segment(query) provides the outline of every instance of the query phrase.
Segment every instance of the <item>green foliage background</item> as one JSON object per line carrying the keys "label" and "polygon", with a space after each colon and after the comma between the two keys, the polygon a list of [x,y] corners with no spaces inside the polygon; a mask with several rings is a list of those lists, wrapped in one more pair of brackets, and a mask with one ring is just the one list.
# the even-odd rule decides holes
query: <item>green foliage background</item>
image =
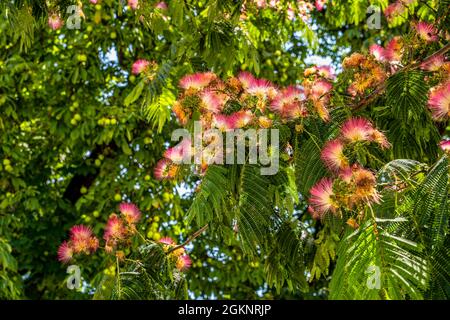
{"label": "green foliage background", "polygon": [[[81,291],[68,291],[65,284],[66,270],[56,259],[57,248],[73,224],[89,224],[98,235],[102,233],[106,219],[121,201],[129,200],[138,204],[146,217],[140,226],[142,232],[174,237],[181,241],[207,222],[211,228],[188,248],[195,264],[186,277],[189,297],[236,299],[413,298],[445,298],[449,295],[448,224],[448,170],[442,169],[448,159],[439,156],[436,146],[446,126],[436,127],[425,110],[427,86],[422,71],[404,71],[389,79],[387,94],[356,113],[374,119],[380,128],[386,130],[393,145],[392,151],[377,155],[382,161],[369,164],[389,176],[395,171],[404,174],[408,187],[401,200],[388,198],[382,206],[373,208],[383,228],[382,241],[375,241],[371,226],[358,234],[353,234],[338,221],[328,221],[326,227],[305,213],[305,194],[324,173],[316,143],[322,144],[335,133],[339,122],[352,112],[344,102],[337,104],[334,128],[311,124],[308,128],[309,136],[291,136],[286,139],[295,147],[295,171],[286,163],[279,175],[269,178],[257,175],[256,168],[210,168],[202,184],[202,189],[193,199],[197,178],[192,177],[183,183],[155,181],[152,174],[153,167],[161,157],[177,124],[170,112],[170,106],[176,100],[178,80],[185,74],[209,69],[224,77],[245,69],[280,85],[297,83],[312,54],[328,57],[337,67],[343,56],[354,51],[366,51],[370,44],[409,31],[409,24],[400,19],[390,26],[382,19],[382,30],[369,30],[365,22],[367,7],[371,4],[386,8],[388,0],[333,1],[324,12],[313,12],[311,27],[299,20],[289,22],[284,15],[265,10],[258,13],[249,10],[245,21],[239,20],[242,1],[222,0],[169,0],[169,12],[154,10],[155,1],[145,1],[137,12],[126,10],[120,1],[103,0],[99,8],[84,1],[81,30],[52,31],[46,24],[48,11],[55,5],[65,8],[76,1],[51,1],[50,6],[42,1],[2,1],[0,11],[0,158],[10,161],[12,170],[6,170],[5,161],[0,166],[0,299],[92,299],[93,288],[104,286],[106,291],[97,290],[95,298],[165,298],[169,296],[152,294],[164,286],[141,292],[132,284],[143,279],[124,279],[129,292],[109,292],[115,261],[100,253],[81,261],[84,286]],[[385,290],[366,293],[360,271],[381,260]],[[160,66],[158,76],[149,84],[130,74],[131,65],[138,57],[156,61]],[[433,17],[446,8],[445,1],[420,1],[413,14],[417,17]],[[234,238],[229,222],[239,216],[243,237]],[[412,268],[425,268],[430,279],[422,280]],[[156,260],[159,253],[150,247],[145,256]],[[313,269],[313,281],[307,282],[305,268]],[[406,256],[407,262],[394,267],[399,256]],[[254,251],[256,242],[264,252],[264,256]],[[273,203],[280,209],[274,222]],[[395,159],[412,159],[406,163],[389,162]],[[347,263],[358,256],[356,265]],[[243,181],[238,190],[236,180]]]}

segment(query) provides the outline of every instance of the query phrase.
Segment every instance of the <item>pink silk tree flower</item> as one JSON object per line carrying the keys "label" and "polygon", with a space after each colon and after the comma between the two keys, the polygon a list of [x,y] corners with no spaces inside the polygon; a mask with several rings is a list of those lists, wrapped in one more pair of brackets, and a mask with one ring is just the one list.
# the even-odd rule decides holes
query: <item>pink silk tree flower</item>
{"label": "pink silk tree flower", "polygon": [[334,200],[333,184],[333,180],[329,178],[323,178],[311,188],[310,192],[311,196],[309,200],[309,203],[315,213],[316,212],[320,217],[322,217],[327,213],[336,211],[337,207]]}
{"label": "pink silk tree flower", "polygon": [[61,28],[63,24],[63,22],[59,15],[55,14],[52,14],[48,19],[48,23],[49,27],[53,30],[57,30]]}
{"label": "pink silk tree flower", "polygon": [[336,139],[327,142],[324,146],[321,153],[321,159],[330,170],[336,172],[340,170],[345,169],[349,165],[347,157],[344,154],[344,144],[340,140]]}
{"label": "pink silk tree flower", "polygon": [[128,5],[131,9],[135,10],[137,9],[139,4],[138,1],[139,0],[128,0]]}
{"label": "pink silk tree flower", "polygon": [[139,59],[135,61],[132,66],[132,73],[136,75],[140,74],[146,71],[150,63],[148,60],[143,59]]}
{"label": "pink silk tree flower", "polygon": [[448,119],[450,110],[450,81],[439,86],[432,89],[428,101],[428,106],[432,113],[433,119],[440,121]]}

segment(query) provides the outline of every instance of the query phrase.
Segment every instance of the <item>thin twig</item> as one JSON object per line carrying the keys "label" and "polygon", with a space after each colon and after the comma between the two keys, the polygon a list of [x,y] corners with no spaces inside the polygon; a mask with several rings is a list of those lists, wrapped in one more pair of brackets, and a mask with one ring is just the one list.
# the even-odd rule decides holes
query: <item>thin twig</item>
{"label": "thin twig", "polygon": [[174,251],[184,247],[195,239],[199,236],[208,228],[208,224],[207,224],[204,226],[189,237],[186,241],[181,244],[174,247],[167,251],[167,254],[169,254]]}
{"label": "thin twig", "polygon": [[[416,62],[416,63],[411,65],[410,68],[413,69],[417,68],[418,67],[423,63],[428,61],[436,57],[444,54],[450,51],[450,42],[443,47],[426,58],[420,62]],[[406,66],[404,69],[408,69]]]}
{"label": "thin twig", "polygon": [[119,259],[116,255],[116,259],[117,275],[117,282],[119,298],[120,300],[121,293],[120,274]]}
{"label": "thin twig", "polygon": [[436,14],[438,14],[438,11],[430,6],[427,2],[427,1],[422,0],[418,1],[426,6]]}
{"label": "thin twig", "polygon": [[138,231],[140,230],[136,230],[136,232],[144,242],[148,243],[148,240]]}

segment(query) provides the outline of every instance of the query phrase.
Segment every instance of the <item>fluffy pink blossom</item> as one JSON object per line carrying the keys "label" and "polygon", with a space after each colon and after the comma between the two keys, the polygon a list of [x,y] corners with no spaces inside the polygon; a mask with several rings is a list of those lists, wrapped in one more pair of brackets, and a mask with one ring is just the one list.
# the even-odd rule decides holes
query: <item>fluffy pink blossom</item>
{"label": "fluffy pink blossom", "polygon": [[323,10],[325,5],[328,1],[329,0],[316,0],[315,2],[315,6],[318,11],[322,11]]}
{"label": "fluffy pink blossom", "polygon": [[290,86],[280,91],[271,104],[271,109],[279,114],[283,118],[290,120],[300,117],[304,117],[307,115],[307,111],[303,104],[305,97],[303,90],[294,86]]}
{"label": "fluffy pink blossom", "polygon": [[397,16],[401,14],[405,11],[405,6],[399,1],[398,1],[391,4],[384,10],[384,14],[388,20],[392,20],[393,19]]}
{"label": "fluffy pink blossom", "polygon": [[319,216],[319,217],[323,217],[326,213],[330,212],[334,212],[337,208],[334,199],[333,184],[333,180],[329,178],[324,178],[311,188],[310,192],[311,196],[309,200],[309,203],[315,213],[316,212]]}
{"label": "fluffy pink blossom", "polygon": [[363,118],[357,118],[350,118],[342,125],[341,130],[341,135],[346,142],[371,141],[371,135],[373,131],[373,127],[371,123],[367,120]]}
{"label": "fluffy pink blossom", "polygon": [[403,46],[401,42],[399,37],[394,37],[388,44],[386,47],[385,52],[385,59],[391,62],[400,62],[402,57],[402,52]]}
{"label": "fluffy pink blossom", "polygon": [[136,75],[145,72],[148,67],[150,63],[148,60],[143,59],[139,59],[135,61],[132,66],[132,73]]}
{"label": "fluffy pink blossom", "polygon": [[340,170],[345,169],[349,165],[347,157],[344,154],[344,144],[340,140],[336,139],[327,142],[324,146],[321,153],[321,159],[329,169],[336,172]]}
{"label": "fluffy pink blossom", "polygon": [[277,8],[278,4],[279,6],[280,0],[270,0],[269,2],[269,6],[272,8]]}
{"label": "fluffy pink blossom", "polygon": [[427,42],[434,42],[438,40],[438,31],[432,24],[425,22],[422,21],[415,24],[415,29],[420,39],[421,39]]}
{"label": "fluffy pink blossom", "polygon": [[59,15],[55,14],[52,14],[48,19],[48,23],[49,27],[53,30],[57,30],[61,28],[63,24],[63,22]]}
{"label": "fluffy pink blossom", "polygon": [[349,184],[351,182],[353,175],[353,171],[352,167],[348,166],[339,171],[339,178],[343,181]]}
{"label": "fluffy pink blossom", "polygon": [[164,237],[160,239],[159,242],[160,243],[167,245],[174,245],[175,243],[175,242],[172,238],[168,237]]}
{"label": "fluffy pink blossom", "polygon": [[128,0],[128,5],[131,9],[135,10],[137,9],[139,4],[138,1],[139,0]]}
{"label": "fluffy pink blossom", "polygon": [[96,250],[98,246],[98,242],[95,237],[93,237],[91,228],[83,225],[77,225],[72,227],[70,231],[70,244],[72,248],[75,253],[85,253],[87,254]]}
{"label": "fluffy pink blossom", "polygon": [[70,230],[71,239],[85,239],[90,237],[91,235],[92,237],[92,232],[91,228],[88,227],[83,225],[74,225]]}
{"label": "fluffy pink blossom", "polygon": [[249,110],[242,110],[232,114],[232,116],[234,119],[234,127],[237,129],[242,128],[246,126],[252,122],[254,116],[252,112]]}
{"label": "fluffy pink blossom", "polygon": [[286,105],[286,106],[283,113],[283,117],[288,120],[293,120],[301,118],[305,118],[308,114],[308,110],[302,102],[297,102],[299,103],[294,103]]}
{"label": "fluffy pink blossom", "polygon": [[189,256],[185,254],[179,257],[178,258],[176,264],[177,269],[184,272],[185,271],[186,271],[191,267],[192,263],[192,261]]}
{"label": "fluffy pink blossom", "polygon": [[440,86],[433,88],[430,93],[428,102],[428,106],[432,113],[434,120],[444,120],[448,119],[450,111],[450,81]]}
{"label": "fluffy pink blossom", "polygon": [[67,263],[73,258],[73,250],[69,243],[66,241],[64,241],[60,246],[58,249],[58,259],[60,262]]}
{"label": "fluffy pink blossom", "polygon": [[154,177],[158,180],[173,179],[176,175],[178,171],[178,166],[174,165],[172,161],[166,158],[163,158],[157,163],[154,169]]}
{"label": "fluffy pink blossom", "polygon": [[190,159],[192,155],[192,143],[190,139],[186,138],[185,138],[178,144],[177,145],[166,150],[164,154],[164,157],[171,160],[172,162],[176,164],[180,164],[186,160]]}
{"label": "fluffy pink blossom", "polygon": [[252,83],[256,80],[251,73],[243,71],[239,73],[238,78],[242,84],[243,88],[247,89],[248,88],[249,88]]}
{"label": "fluffy pink blossom", "polygon": [[337,77],[336,76],[331,66],[327,66],[326,65],[322,66],[318,66],[316,67],[318,75],[322,77],[323,77],[327,79],[333,80]]}
{"label": "fluffy pink blossom", "polygon": [[155,8],[163,10],[167,10],[168,8],[168,6],[166,2],[162,1],[158,3],[157,3],[155,7]]}
{"label": "fluffy pink blossom", "polygon": [[224,106],[228,100],[228,96],[222,93],[219,93],[213,90],[205,90],[205,91],[201,93],[200,97],[202,102],[203,107],[210,112],[215,113],[220,113],[223,109]]}
{"label": "fluffy pink blossom", "polygon": [[126,231],[123,221],[116,215],[112,214],[109,218],[106,225],[104,234],[104,238],[106,241],[123,239],[125,237]]}
{"label": "fluffy pink blossom", "polygon": [[121,214],[125,216],[125,220],[130,224],[134,224],[138,222],[139,221],[141,217],[141,213],[139,209],[135,204],[131,203],[121,203],[119,206],[119,210]]}
{"label": "fluffy pink blossom", "polygon": [[421,64],[421,69],[434,72],[439,70],[445,63],[445,59],[443,55],[437,55],[429,59]]}
{"label": "fluffy pink blossom", "polygon": [[196,90],[200,90],[208,86],[212,81],[216,79],[216,75],[215,74],[210,72],[205,72],[207,73],[198,73],[190,75],[188,75],[184,77],[180,80],[180,87],[186,90],[191,89]]}
{"label": "fluffy pink blossom", "polygon": [[248,86],[247,91],[249,94],[254,95],[262,99],[272,99],[276,96],[277,92],[276,88],[275,87],[270,81],[263,79],[252,79],[254,80],[250,81]]}
{"label": "fluffy pink blossom", "polygon": [[318,100],[322,98],[324,98],[325,95],[331,91],[333,87],[331,83],[325,80],[320,79],[320,80],[315,81],[311,86],[307,94],[308,98],[310,98],[314,100]]}
{"label": "fluffy pink blossom", "polygon": [[222,131],[227,131],[232,130],[236,128],[236,118],[233,114],[231,115],[217,114],[213,116],[213,125],[217,128]]}
{"label": "fluffy pink blossom", "polygon": [[439,145],[442,150],[446,153],[450,153],[450,140],[444,140],[442,141],[441,141]]}
{"label": "fluffy pink blossom", "polygon": [[266,0],[255,0],[255,3],[258,8],[264,8],[266,5]]}
{"label": "fluffy pink blossom", "polygon": [[372,54],[375,58],[376,60],[381,62],[386,60],[385,53],[385,49],[381,46],[377,44],[372,44],[369,49],[371,55]]}

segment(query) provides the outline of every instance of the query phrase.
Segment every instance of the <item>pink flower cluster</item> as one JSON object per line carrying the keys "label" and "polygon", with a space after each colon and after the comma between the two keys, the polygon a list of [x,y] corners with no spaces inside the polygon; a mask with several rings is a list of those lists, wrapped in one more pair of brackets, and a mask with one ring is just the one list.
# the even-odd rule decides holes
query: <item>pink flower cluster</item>
{"label": "pink flower cluster", "polygon": [[131,71],[133,75],[144,75],[147,80],[152,81],[156,75],[156,73],[158,69],[158,65],[157,63],[153,61],[149,61],[145,59],[139,59],[134,62],[132,66]]}
{"label": "pink flower cluster", "polygon": [[379,203],[381,198],[376,188],[377,184],[375,176],[373,172],[355,164],[341,172],[336,178],[323,178],[310,189],[310,194],[308,211],[314,219],[322,219],[328,213],[340,215],[339,209],[342,208],[350,210],[359,209],[363,206],[372,202]]}
{"label": "pink flower cluster", "polygon": [[[369,49],[370,53],[368,57],[358,53],[354,53],[350,56],[344,59],[343,64],[344,70],[352,70],[354,80],[347,90],[354,97],[363,95],[367,89],[372,89],[383,83],[388,76],[398,71],[402,66],[402,61],[405,52],[409,49],[418,47],[427,47],[430,43],[439,41],[439,31],[431,23],[420,21],[413,24],[413,28],[415,37],[406,40],[399,37],[395,37],[384,47],[377,44],[371,45]],[[436,79],[439,83],[430,89],[428,102],[428,106],[435,121],[441,121],[448,120],[450,116],[450,63],[443,54],[435,54],[420,63],[420,69],[433,73],[431,77],[427,76],[428,81]],[[399,1],[390,6],[391,9],[402,6],[407,2]]]}
{"label": "pink flower cluster", "polygon": [[[222,131],[227,131],[244,128],[270,128],[279,123],[295,122],[301,123],[306,117],[316,116],[326,121],[330,119],[328,109],[334,76],[332,70],[327,66],[309,68],[305,74],[307,74],[302,86],[289,86],[281,89],[268,80],[256,78],[248,72],[242,72],[236,77],[231,77],[224,81],[211,72],[199,73],[185,76],[180,81],[179,85],[182,92],[172,109],[179,122],[184,126],[188,125],[194,113],[198,113],[204,130],[216,128]],[[160,180],[174,178],[179,171],[180,160],[191,155],[191,142],[187,140],[179,145],[169,149],[165,153],[164,158],[157,163],[154,173],[155,177]],[[201,169],[206,170],[206,163]]]}
{"label": "pink flower cluster", "polygon": [[58,260],[64,263],[67,263],[71,261],[75,254],[84,254],[89,255],[93,253],[97,250],[99,246],[99,242],[98,238],[93,235],[91,229],[83,225],[76,225],[70,229],[70,238],[68,241],[64,241],[60,246],[58,250]]}
{"label": "pink flower cluster", "polygon": [[384,48],[380,45],[374,44],[369,48],[370,53],[377,61],[382,62],[398,63],[401,62],[403,51],[403,45],[401,39],[398,37],[394,37]]}
{"label": "pink flower cluster", "polygon": [[335,177],[334,179],[330,178],[324,178],[311,188],[310,192],[311,196],[309,200],[310,205],[308,209],[314,218],[323,218],[325,214],[330,213],[336,214],[341,207],[352,209],[369,202],[379,202],[380,197],[376,189],[376,180],[374,174],[370,171],[357,164],[350,165],[350,159],[348,155],[355,144],[376,142],[383,149],[391,147],[384,134],[377,129],[367,120],[363,118],[351,118],[344,122],[341,128],[339,136],[335,139],[327,142],[322,149],[321,158],[325,165]]}
{"label": "pink flower cluster", "polygon": [[304,73],[305,78],[303,82],[303,85],[306,97],[312,104],[315,110],[320,118],[325,121],[329,121],[330,117],[328,107],[329,102],[331,97],[330,93],[333,87],[331,81],[335,80],[335,75],[330,66],[315,66],[305,70]]}
{"label": "pink flower cluster", "polygon": [[126,243],[130,236],[134,235],[136,232],[136,228],[135,226],[141,217],[141,213],[137,206],[131,203],[121,203],[119,206],[120,216],[115,214],[111,214],[107,222],[103,238],[106,242],[105,247],[105,252],[112,252],[120,244]]}
{"label": "pink flower cluster", "polygon": [[339,137],[326,143],[322,151],[322,159],[329,170],[336,172],[344,170],[349,167],[349,159],[345,156],[344,151],[345,147],[357,143],[369,143],[374,142],[378,144],[381,148],[386,149],[390,147],[390,145],[383,133],[377,129],[366,119],[357,117],[358,118],[351,118],[344,122],[341,128]]}
{"label": "pink flower cluster", "polygon": [[[381,62],[400,63],[403,55],[404,45],[402,39],[399,37],[394,37],[384,48],[380,45],[374,44],[370,47],[370,53],[377,61]],[[438,41],[438,31],[432,24],[425,22],[421,21],[413,24],[417,38],[425,43],[434,42]]]}
{"label": "pink flower cluster", "polygon": [[[410,39],[405,39],[397,36],[391,39],[385,47],[377,44],[372,44],[369,49],[370,55],[365,55],[358,53],[354,53],[344,59],[342,64],[344,71],[352,73],[349,77],[353,77],[353,81],[348,88],[348,93],[355,98],[365,95],[368,91],[376,88],[382,84],[388,76],[400,70],[405,59],[405,53],[410,48],[418,46],[424,47],[430,43],[435,42],[439,40],[439,32],[432,24],[422,21],[413,24],[413,29],[416,36]],[[444,73],[450,69],[443,55],[437,55],[427,60],[420,65],[421,69],[434,72],[439,71]],[[399,1],[389,6],[388,11],[406,5],[406,1]],[[432,102],[430,105],[433,110],[436,110],[436,103]],[[442,98],[442,90],[435,95]],[[435,113],[438,118],[442,116]]]}
{"label": "pink flower cluster", "polygon": [[[106,224],[103,238],[105,241],[105,252],[110,253],[114,252],[119,261],[125,259],[125,253],[119,246],[128,247],[131,243],[131,236],[137,233],[136,225],[140,220],[142,215],[138,207],[132,203],[121,203],[119,206],[120,215],[111,214]],[[97,237],[93,235],[91,228],[83,225],[76,225],[70,229],[70,239],[62,243],[58,250],[58,260],[63,263],[68,263],[74,258],[76,254],[82,254],[89,255],[97,251],[99,247],[99,241]],[[169,253],[169,256],[175,263],[176,268],[181,271],[187,271],[192,264],[190,257],[182,246],[176,248],[176,243],[170,238],[166,237],[159,240],[165,251]]]}
{"label": "pink flower cluster", "polygon": [[450,115],[450,62],[441,54],[431,56],[431,57],[422,62],[420,66],[422,70],[428,71],[433,73],[431,79],[436,79],[440,82],[430,89],[428,99],[428,107],[432,114],[433,119],[437,121],[445,121],[449,119]]}
{"label": "pink flower cluster", "polygon": [[359,53],[354,53],[350,56],[345,58],[342,65],[343,65],[344,70],[353,80],[347,90],[350,95],[355,98],[365,95],[366,92],[375,88],[385,81],[387,74],[385,67],[371,57],[363,55]]}
{"label": "pink flower cluster", "polygon": [[[131,203],[123,203],[119,205],[120,217],[114,214],[111,215],[105,227],[104,239],[106,240],[105,250],[108,252],[112,252],[119,242],[126,240],[128,237],[136,232],[135,225],[141,219],[141,214],[137,206]],[[99,248],[99,241],[97,237],[93,235],[91,228],[83,225],[76,225],[70,229],[70,239],[62,243],[58,250],[58,260],[64,263],[68,263],[73,258],[75,254],[84,254],[88,255],[93,253]]]}
{"label": "pink flower cluster", "polygon": [[[343,64],[344,71],[351,70],[353,81],[347,91],[354,97],[365,96],[366,90],[376,88],[384,82],[388,76],[402,69],[406,57],[405,53],[412,49],[423,48],[425,49],[432,43],[440,41],[440,32],[433,24],[423,21],[412,23],[413,36],[409,38],[394,37],[385,47],[375,44],[371,45],[369,49],[371,55],[365,56],[359,53],[354,53],[350,56],[344,59]],[[432,74],[425,77],[426,81],[435,84],[429,91],[428,102],[428,108],[431,112],[433,119],[437,121],[447,121],[450,117],[450,63],[444,54],[440,53],[436,53],[427,58],[419,64],[419,68]],[[387,13],[398,12],[411,2],[405,1],[398,1],[388,7]],[[333,145],[336,151],[339,148],[338,143],[330,144],[330,149]],[[447,152],[447,145],[445,141],[440,146]]]}
{"label": "pink flower cluster", "polygon": [[164,158],[160,160],[157,164],[154,169],[154,175],[157,180],[171,179],[175,178],[178,172],[179,166],[185,159],[190,159],[192,152],[192,143],[190,139],[185,139],[177,145],[166,150],[164,154]]}

